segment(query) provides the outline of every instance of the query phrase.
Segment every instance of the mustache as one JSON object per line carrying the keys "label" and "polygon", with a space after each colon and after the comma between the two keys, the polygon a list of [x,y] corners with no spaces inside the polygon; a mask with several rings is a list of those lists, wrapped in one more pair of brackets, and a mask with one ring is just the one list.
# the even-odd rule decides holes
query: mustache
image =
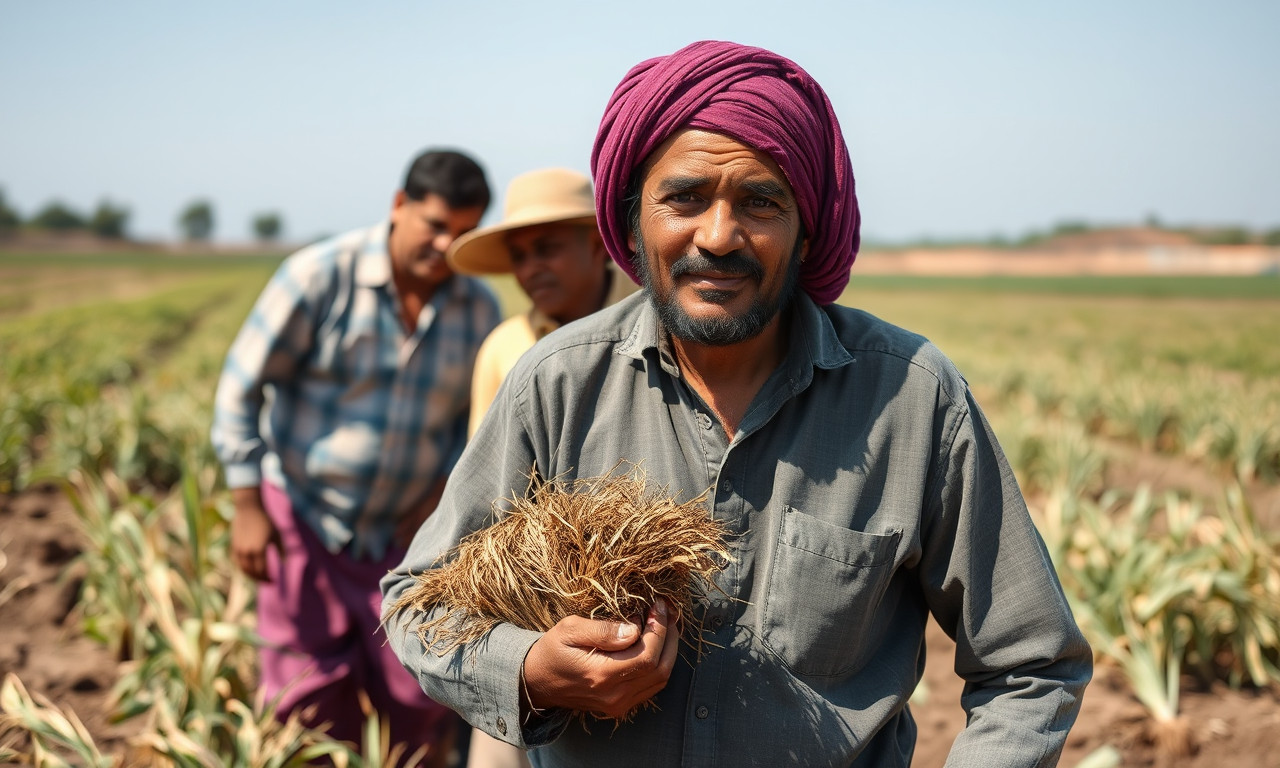
{"label": "mustache", "polygon": [[701,253],[687,254],[676,260],[669,268],[670,276],[674,279],[690,273],[699,273],[712,272],[751,277],[758,281],[763,280],[764,270],[758,261],[745,255],[740,251],[734,251],[722,256],[709,257]]}

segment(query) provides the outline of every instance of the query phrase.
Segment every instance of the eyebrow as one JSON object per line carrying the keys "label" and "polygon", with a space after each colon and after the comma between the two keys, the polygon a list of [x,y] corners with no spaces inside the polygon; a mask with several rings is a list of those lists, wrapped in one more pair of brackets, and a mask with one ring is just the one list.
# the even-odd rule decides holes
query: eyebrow
{"label": "eyebrow", "polygon": [[[661,195],[667,195],[690,191],[709,183],[709,177],[675,176],[660,180],[656,192]],[[743,181],[742,187],[753,195],[789,202],[792,198],[786,187],[782,184],[772,180]]]}
{"label": "eyebrow", "polygon": [[791,197],[786,187],[779,183],[771,180],[765,181],[747,181],[742,184],[743,188],[758,196],[789,201]]}
{"label": "eyebrow", "polygon": [[708,183],[710,179],[705,177],[677,176],[663,179],[659,184],[657,188],[657,192],[662,195],[666,195],[684,192],[695,189]]}

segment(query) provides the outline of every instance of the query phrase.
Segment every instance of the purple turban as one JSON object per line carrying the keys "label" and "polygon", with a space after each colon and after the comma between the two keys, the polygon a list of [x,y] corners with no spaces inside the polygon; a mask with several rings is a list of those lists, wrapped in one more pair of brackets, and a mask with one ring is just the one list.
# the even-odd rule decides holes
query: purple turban
{"label": "purple turban", "polygon": [[655,148],[680,128],[692,128],[724,134],[766,153],[778,164],[794,191],[810,246],[800,272],[800,286],[819,304],[831,304],[843,291],[858,250],[860,220],[849,154],[829,99],[815,80],[795,63],[765,49],[718,41],[695,42],[667,56],[650,59],[633,67],[614,91],[599,127],[591,158],[598,224],[613,261],[640,283],[631,261],[624,198],[633,172]]}

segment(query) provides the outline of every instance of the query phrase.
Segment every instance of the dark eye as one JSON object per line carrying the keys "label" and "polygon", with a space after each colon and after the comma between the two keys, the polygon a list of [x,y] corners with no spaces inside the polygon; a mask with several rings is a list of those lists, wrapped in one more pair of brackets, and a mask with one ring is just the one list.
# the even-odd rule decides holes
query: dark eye
{"label": "dark eye", "polygon": [[673,194],[668,197],[668,201],[677,204],[687,204],[695,202],[698,199],[695,193],[687,191],[673,193]]}
{"label": "dark eye", "polygon": [[748,199],[748,206],[755,209],[768,209],[778,207],[776,202],[767,198],[761,197],[756,197]]}

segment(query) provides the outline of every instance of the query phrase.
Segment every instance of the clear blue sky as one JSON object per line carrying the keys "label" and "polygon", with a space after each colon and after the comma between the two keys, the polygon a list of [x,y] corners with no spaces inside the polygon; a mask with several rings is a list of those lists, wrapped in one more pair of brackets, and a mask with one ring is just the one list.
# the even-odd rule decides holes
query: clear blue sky
{"label": "clear blue sky", "polygon": [[409,158],[426,146],[463,147],[483,160],[499,197],[487,220],[499,216],[502,189],[512,175],[557,164],[586,171],[593,134],[612,89],[630,65],[699,39],[727,39],[767,47],[798,61],[826,87],[850,144],[867,237],[879,240],[1020,233],[1061,221],[1138,222],[1153,214],[1169,224],[1238,223],[1257,228],[1280,227],[1280,2],[1269,0],[1077,2],[732,2],[384,2],[96,2],[65,0],[0,5],[0,188],[24,216],[56,198],[87,212],[103,197],[131,208],[130,230],[139,236],[174,238],[177,212],[198,196],[215,203],[218,240],[245,240],[254,212],[279,210],[291,240],[338,232],[382,218]]}

